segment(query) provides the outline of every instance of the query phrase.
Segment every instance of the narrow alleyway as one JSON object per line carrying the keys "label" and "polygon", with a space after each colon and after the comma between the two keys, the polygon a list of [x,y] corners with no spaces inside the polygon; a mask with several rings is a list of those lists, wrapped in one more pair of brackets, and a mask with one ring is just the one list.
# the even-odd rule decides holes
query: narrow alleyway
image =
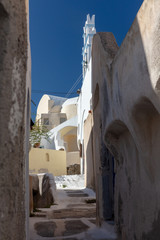
{"label": "narrow alleyway", "polygon": [[53,205],[48,209],[40,209],[40,211],[35,213],[34,217],[30,217],[30,240],[60,240],[65,239],[72,240],[81,239],[79,240],[86,239],[97,239],[106,240],[115,239],[114,228],[111,224],[107,226],[107,230],[102,229],[98,229],[95,224],[96,224],[96,206],[94,193],[88,189],[82,189],[74,190],[66,189],[68,190],[58,189],[57,192],[57,205]]}

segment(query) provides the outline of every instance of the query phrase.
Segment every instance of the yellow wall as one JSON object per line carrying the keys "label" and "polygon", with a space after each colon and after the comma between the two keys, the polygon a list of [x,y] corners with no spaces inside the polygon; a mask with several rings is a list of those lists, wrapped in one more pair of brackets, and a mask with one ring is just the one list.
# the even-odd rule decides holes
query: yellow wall
{"label": "yellow wall", "polygon": [[48,149],[32,148],[29,154],[29,169],[30,173],[41,173],[46,172],[51,173],[55,176],[65,175],[66,173],[66,153],[67,152],[63,151],[52,150]]}

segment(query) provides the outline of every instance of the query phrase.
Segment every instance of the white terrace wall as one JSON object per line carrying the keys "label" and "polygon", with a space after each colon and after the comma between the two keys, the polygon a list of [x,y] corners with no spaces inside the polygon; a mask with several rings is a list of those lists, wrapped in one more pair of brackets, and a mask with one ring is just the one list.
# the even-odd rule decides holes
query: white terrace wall
{"label": "white terrace wall", "polygon": [[[78,132],[77,137],[78,145],[82,144],[83,148],[84,132],[84,123],[87,118],[89,114],[89,112],[92,108],[92,86],[91,79],[92,65],[91,60],[86,71],[80,95],[78,101],[78,111],[77,109],[78,115]],[[83,155],[82,153],[81,164],[81,173],[83,173],[84,169],[84,160]],[[82,149],[82,152],[84,152],[84,149]]]}

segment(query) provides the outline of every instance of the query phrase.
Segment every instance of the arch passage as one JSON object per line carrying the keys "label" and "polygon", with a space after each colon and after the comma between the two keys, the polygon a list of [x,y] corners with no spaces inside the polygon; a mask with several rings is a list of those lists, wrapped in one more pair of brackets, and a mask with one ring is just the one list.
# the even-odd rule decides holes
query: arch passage
{"label": "arch passage", "polygon": [[134,211],[133,206],[136,200],[137,200],[137,196],[138,192],[134,188],[136,181],[140,181],[137,170],[139,164],[138,157],[138,152],[133,138],[126,124],[119,120],[116,120],[109,126],[106,132],[105,137],[105,142],[108,148],[113,155],[115,160],[114,159],[115,181],[114,206],[115,222],[118,228],[118,233],[121,237],[124,231],[127,237],[128,235],[127,239],[130,239],[129,234],[129,229],[126,229],[126,226],[132,227],[128,224],[128,220],[134,215]]}

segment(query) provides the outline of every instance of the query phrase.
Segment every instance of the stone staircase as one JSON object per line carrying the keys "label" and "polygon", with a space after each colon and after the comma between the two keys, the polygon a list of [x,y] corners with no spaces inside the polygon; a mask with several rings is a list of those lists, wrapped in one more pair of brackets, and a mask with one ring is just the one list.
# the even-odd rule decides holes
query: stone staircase
{"label": "stone staircase", "polygon": [[52,206],[48,209],[40,209],[40,212],[35,213],[35,215],[30,218],[30,240],[59,240],[66,239],[71,240],[94,239],[98,239],[105,240],[116,239],[114,238],[99,238],[92,236],[92,231],[97,230],[96,223],[96,208],[95,197],[90,196],[83,190],[57,190],[58,198],[58,204]]}

